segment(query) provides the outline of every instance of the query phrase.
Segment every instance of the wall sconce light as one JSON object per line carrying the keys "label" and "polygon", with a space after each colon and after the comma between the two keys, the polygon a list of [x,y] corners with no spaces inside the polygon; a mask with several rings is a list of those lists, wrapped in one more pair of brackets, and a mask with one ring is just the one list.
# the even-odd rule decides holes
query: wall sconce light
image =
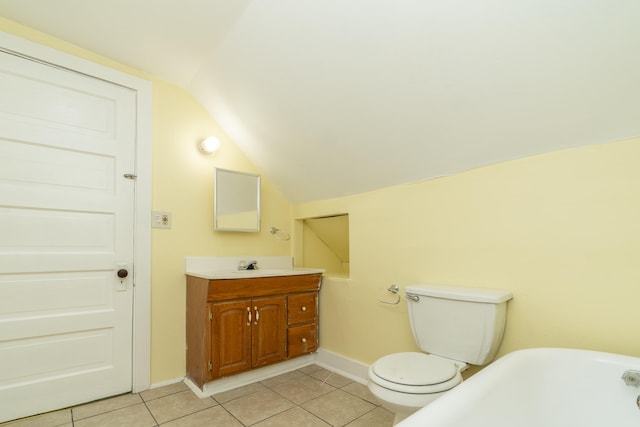
{"label": "wall sconce light", "polygon": [[204,154],[209,155],[217,152],[220,147],[220,141],[215,136],[210,136],[199,142],[198,147],[199,151]]}

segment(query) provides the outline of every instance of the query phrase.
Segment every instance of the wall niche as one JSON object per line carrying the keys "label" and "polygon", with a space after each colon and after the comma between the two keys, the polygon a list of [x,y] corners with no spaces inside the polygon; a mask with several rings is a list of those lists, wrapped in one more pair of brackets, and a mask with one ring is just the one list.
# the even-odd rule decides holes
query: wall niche
{"label": "wall niche", "polygon": [[297,220],[297,229],[301,234],[302,238],[298,245],[299,256],[302,261],[301,267],[325,269],[325,276],[349,277],[349,214],[336,214],[336,215],[308,218]]}

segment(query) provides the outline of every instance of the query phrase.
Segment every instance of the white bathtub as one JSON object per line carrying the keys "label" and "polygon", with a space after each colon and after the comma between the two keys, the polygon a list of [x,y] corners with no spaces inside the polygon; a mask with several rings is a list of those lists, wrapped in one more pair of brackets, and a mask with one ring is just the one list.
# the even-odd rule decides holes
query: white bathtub
{"label": "white bathtub", "polygon": [[637,402],[640,388],[625,385],[621,377],[626,370],[640,370],[640,358],[584,350],[564,349],[530,349],[513,352],[501,358],[460,385],[397,425],[403,427],[515,427],[640,427],[640,409]]}

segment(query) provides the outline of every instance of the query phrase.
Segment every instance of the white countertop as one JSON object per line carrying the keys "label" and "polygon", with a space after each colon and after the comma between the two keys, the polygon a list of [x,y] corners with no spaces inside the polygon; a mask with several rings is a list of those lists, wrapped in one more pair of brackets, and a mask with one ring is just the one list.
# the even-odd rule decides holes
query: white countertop
{"label": "white countertop", "polygon": [[186,275],[212,280],[235,279],[254,278],[265,277],[286,276],[316,274],[322,273],[325,271],[321,269],[305,268],[294,268],[292,269],[269,269],[247,270],[225,270],[203,271],[187,271]]}
{"label": "white countertop", "polygon": [[[213,279],[233,279],[266,277],[283,276],[302,275],[324,273],[323,269],[293,267],[293,258],[289,256],[246,256],[224,257],[212,256],[210,257],[185,257],[185,274],[191,276],[212,280]],[[258,265],[258,270],[238,270],[237,267],[240,263],[246,263],[251,261],[256,261]]]}

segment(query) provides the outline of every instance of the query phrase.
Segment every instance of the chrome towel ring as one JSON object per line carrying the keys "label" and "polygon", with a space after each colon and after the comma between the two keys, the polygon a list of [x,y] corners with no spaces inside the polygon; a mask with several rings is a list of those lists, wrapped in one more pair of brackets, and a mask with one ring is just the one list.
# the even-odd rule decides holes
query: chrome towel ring
{"label": "chrome towel ring", "polygon": [[386,290],[391,293],[395,296],[396,300],[394,301],[386,301],[378,298],[378,301],[385,304],[396,305],[400,302],[401,298],[399,290],[399,286],[397,284],[393,284]]}
{"label": "chrome towel ring", "polygon": [[290,234],[277,228],[272,226],[269,229],[270,234],[274,235],[275,238],[279,240],[289,240],[290,238]]}

